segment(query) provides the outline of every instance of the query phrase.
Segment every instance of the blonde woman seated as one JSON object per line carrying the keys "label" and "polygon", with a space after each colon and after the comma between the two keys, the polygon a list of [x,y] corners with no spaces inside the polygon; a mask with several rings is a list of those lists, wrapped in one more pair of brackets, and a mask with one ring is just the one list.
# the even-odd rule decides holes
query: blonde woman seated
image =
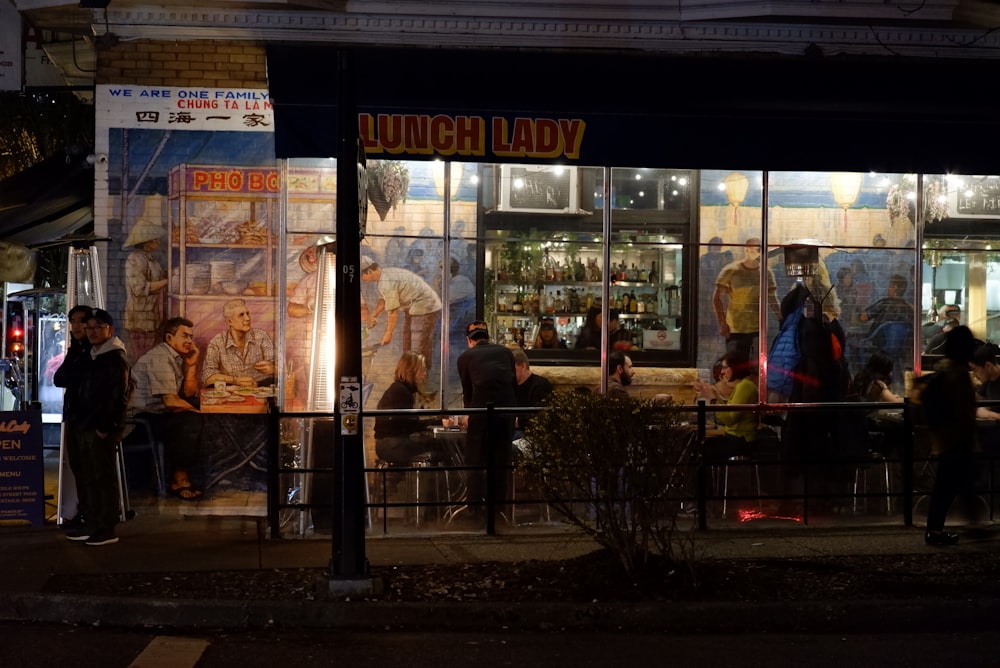
{"label": "blonde woman seated", "polygon": [[[732,457],[751,454],[759,425],[757,415],[750,411],[720,411],[715,413],[715,419],[722,427],[707,430],[704,451],[706,461],[710,464],[722,464]],[[755,376],[747,358],[741,352],[730,351],[723,356],[721,362],[721,376],[719,382],[715,385],[699,382],[696,387],[699,396],[722,404],[758,404],[758,389]],[[715,386],[722,383],[732,384],[733,389],[728,399],[721,396]]]}
{"label": "blonde woman seated", "polygon": [[[444,461],[445,449],[433,439],[433,434],[428,430],[440,421],[405,415],[376,416],[374,431],[376,442],[376,454],[379,459],[394,465],[404,465],[429,452],[431,461]],[[413,409],[415,405],[415,395],[428,376],[424,355],[416,351],[403,352],[397,363],[394,375],[394,381],[386,390],[377,404],[378,410],[401,409]]]}

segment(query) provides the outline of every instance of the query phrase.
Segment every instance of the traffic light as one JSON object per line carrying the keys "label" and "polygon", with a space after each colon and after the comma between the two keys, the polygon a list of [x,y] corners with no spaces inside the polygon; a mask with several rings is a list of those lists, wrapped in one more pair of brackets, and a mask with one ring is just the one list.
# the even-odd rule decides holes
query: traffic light
{"label": "traffic light", "polygon": [[13,302],[8,304],[6,323],[7,329],[5,338],[6,342],[6,357],[23,360],[25,351],[23,305],[17,302]]}

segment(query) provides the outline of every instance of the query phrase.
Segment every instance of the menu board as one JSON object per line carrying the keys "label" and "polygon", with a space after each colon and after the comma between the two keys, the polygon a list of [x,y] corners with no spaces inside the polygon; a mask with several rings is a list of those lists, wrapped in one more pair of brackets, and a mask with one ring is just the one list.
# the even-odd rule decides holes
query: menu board
{"label": "menu board", "polygon": [[21,411],[17,412],[0,412],[0,521],[26,521],[37,527],[44,526],[44,468],[42,438],[42,420],[40,411]]}

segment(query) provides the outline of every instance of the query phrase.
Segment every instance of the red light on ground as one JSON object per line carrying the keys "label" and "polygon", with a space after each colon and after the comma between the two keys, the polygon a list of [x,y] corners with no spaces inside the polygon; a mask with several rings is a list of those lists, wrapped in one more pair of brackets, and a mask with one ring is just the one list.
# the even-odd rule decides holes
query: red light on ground
{"label": "red light on ground", "polygon": [[765,519],[773,519],[788,520],[798,522],[802,521],[801,516],[785,516],[766,513],[758,509],[740,509],[738,512],[738,521],[742,523],[754,520]]}

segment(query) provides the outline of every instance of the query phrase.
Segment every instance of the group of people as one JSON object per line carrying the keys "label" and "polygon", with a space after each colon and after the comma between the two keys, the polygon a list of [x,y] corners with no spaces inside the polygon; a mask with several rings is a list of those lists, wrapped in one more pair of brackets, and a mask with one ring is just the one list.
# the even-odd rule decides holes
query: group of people
{"label": "group of people", "polygon": [[[513,350],[491,341],[487,324],[479,319],[468,323],[465,332],[467,347],[457,359],[457,369],[462,387],[464,407],[469,408],[485,408],[490,405],[500,408],[541,406],[552,389],[551,382],[532,372],[524,350]],[[507,498],[507,476],[512,463],[512,443],[524,429],[531,415],[488,414],[476,413],[465,418],[466,433],[464,464],[474,470],[467,476],[466,485],[469,515],[476,523],[485,517],[487,497],[495,503]],[[433,461],[450,463],[452,455],[445,446],[433,438],[430,421],[414,416],[398,414],[376,417],[374,429],[376,456],[390,464],[405,465],[423,456]],[[377,405],[378,410],[412,409],[421,384],[426,380],[427,370],[423,353],[414,350],[404,352],[397,363],[393,382],[383,394]],[[488,481],[482,470],[492,471],[492,478]]]}
{"label": "group of people", "polygon": [[54,374],[54,385],[65,388],[64,403],[65,439],[67,459],[75,479],[78,502],[77,512],[65,522],[66,538],[92,546],[102,546],[119,542],[115,530],[122,514],[118,480],[117,445],[125,431],[130,391],[130,366],[124,345],[115,334],[114,320],[105,310],[76,305],[68,314],[71,340],[63,362]]}

